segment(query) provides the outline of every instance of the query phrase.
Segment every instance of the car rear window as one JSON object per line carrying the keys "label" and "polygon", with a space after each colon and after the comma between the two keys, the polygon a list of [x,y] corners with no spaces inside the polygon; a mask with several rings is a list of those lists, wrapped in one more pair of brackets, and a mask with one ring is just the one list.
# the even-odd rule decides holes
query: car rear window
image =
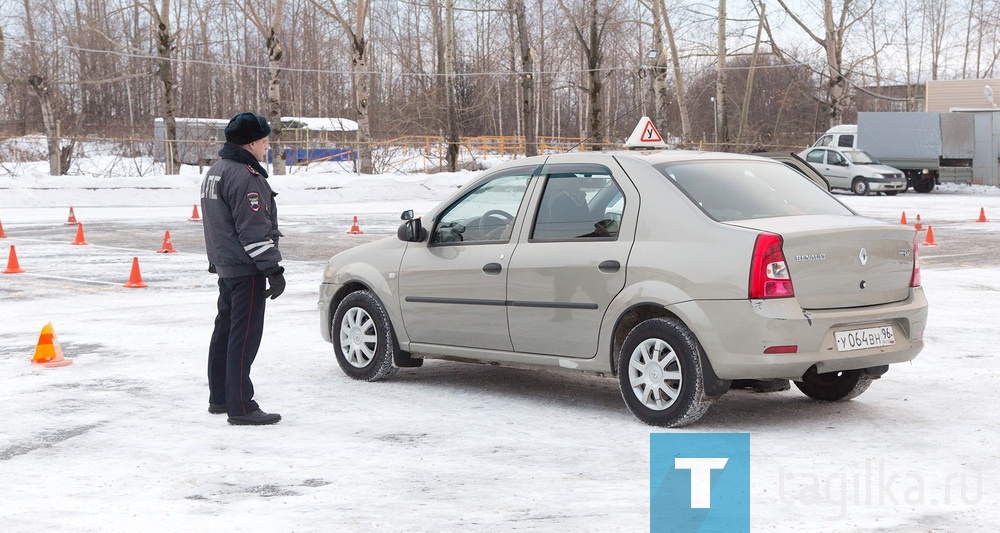
{"label": "car rear window", "polygon": [[809,179],[777,162],[740,160],[730,161],[663,163],[654,167],[673,182],[695,203],[712,218],[720,222],[749,219],[804,215],[853,215],[852,211],[835,199]]}

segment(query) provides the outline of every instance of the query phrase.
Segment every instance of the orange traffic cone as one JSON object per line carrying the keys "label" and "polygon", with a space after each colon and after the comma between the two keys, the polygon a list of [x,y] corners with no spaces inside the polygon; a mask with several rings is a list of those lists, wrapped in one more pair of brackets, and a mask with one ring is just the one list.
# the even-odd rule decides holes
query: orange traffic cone
{"label": "orange traffic cone", "polygon": [[916,222],[914,226],[915,230],[920,231],[924,229],[922,224],[920,215],[918,213],[917,217]]}
{"label": "orange traffic cone", "polygon": [[73,360],[68,360],[64,358],[62,351],[53,331],[53,327],[51,321],[43,327],[32,359],[32,363],[42,364],[42,366],[50,368],[66,366],[73,364]]}
{"label": "orange traffic cone", "polygon": [[1,273],[8,274],[22,273],[26,272],[20,268],[19,265],[14,245],[11,245],[10,248],[8,264],[6,269]]}
{"label": "orange traffic cone", "polygon": [[[977,222],[984,223],[989,221],[986,219],[984,208],[981,208],[979,219],[978,218]],[[0,227],[0,237],[2,237],[3,236],[2,227]]]}
{"label": "orange traffic cone", "polygon": [[89,243],[85,241],[84,237],[83,224],[78,222],[78,227],[75,239],[71,244],[76,245],[88,245]]}
{"label": "orange traffic cone", "polygon": [[189,221],[198,222],[202,222],[202,219],[200,218],[197,205],[195,204],[193,207],[192,216],[188,219]]}
{"label": "orange traffic cone", "polygon": [[156,253],[173,253],[177,252],[173,247],[171,242],[169,230],[168,229],[165,233],[162,244],[162,248]]}
{"label": "orange traffic cone", "polygon": [[907,223],[906,214],[904,210],[902,213],[902,215],[900,220],[900,224],[905,225],[909,224]]}
{"label": "orange traffic cone", "polygon": [[123,286],[127,288],[144,288],[148,286],[144,283],[143,283],[139,267],[138,258],[134,256],[130,276],[128,282]]}
{"label": "orange traffic cone", "polygon": [[937,246],[937,244],[934,240],[932,226],[928,226],[927,231],[926,238],[924,243],[921,243],[925,246]]}
{"label": "orange traffic cone", "polygon": [[7,238],[7,237],[3,229],[2,222],[0,222],[0,238]]}
{"label": "orange traffic cone", "polygon": [[74,225],[78,224],[78,222],[75,216],[74,210],[72,206],[69,209],[69,213],[68,218],[64,225]]}
{"label": "orange traffic cone", "polygon": [[350,229],[347,233],[348,234],[363,234],[358,225],[358,220],[357,216],[354,216],[352,225]]}

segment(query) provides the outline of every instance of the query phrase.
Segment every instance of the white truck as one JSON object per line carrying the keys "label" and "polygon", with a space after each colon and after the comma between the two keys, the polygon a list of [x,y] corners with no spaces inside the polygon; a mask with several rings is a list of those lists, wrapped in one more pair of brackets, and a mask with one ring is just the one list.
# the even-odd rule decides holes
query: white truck
{"label": "white truck", "polygon": [[937,183],[948,182],[971,183],[973,179],[974,135],[974,120],[972,114],[925,112],[859,112],[857,125],[841,125],[830,129],[812,145],[860,148],[873,155],[883,164],[902,170],[907,178],[907,186],[919,192],[930,192]]}

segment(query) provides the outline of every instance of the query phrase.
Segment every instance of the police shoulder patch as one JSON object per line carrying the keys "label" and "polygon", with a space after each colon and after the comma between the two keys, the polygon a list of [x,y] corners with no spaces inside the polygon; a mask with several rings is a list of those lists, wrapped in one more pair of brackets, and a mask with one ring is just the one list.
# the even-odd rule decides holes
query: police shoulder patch
{"label": "police shoulder patch", "polygon": [[247,200],[249,208],[253,211],[258,211],[261,207],[261,200],[259,192],[249,192],[247,195]]}

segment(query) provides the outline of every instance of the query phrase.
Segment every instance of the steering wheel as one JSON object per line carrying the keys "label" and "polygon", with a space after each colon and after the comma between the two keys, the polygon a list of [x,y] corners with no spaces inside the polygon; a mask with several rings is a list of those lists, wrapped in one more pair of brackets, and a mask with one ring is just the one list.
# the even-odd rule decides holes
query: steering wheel
{"label": "steering wheel", "polygon": [[[478,224],[479,233],[484,236],[487,240],[491,240],[500,235],[513,221],[515,217],[507,212],[499,209],[491,209],[483,214],[479,219]],[[485,222],[492,217],[503,219],[503,225],[495,228],[490,228],[491,224]]]}

